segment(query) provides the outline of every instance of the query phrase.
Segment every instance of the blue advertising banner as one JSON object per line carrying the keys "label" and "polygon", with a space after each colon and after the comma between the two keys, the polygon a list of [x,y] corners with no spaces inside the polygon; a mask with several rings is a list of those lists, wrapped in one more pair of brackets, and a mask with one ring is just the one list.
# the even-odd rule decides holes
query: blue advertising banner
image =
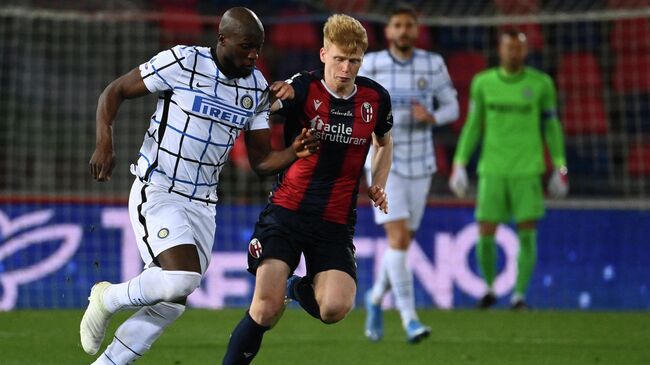
{"label": "blue advertising banner", "polygon": [[[120,205],[57,203],[46,204],[2,203],[0,209],[0,310],[28,308],[80,308],[85,306],[89,289],[95,281],[122,282],[138,274],[143,268],[131,228],[127,207]],[[527,298],[533,307],[541,309],[598,309],[617,310],[650,308],[650,256],[647,251],[650,234],[650,212],[631,210],[549,210],[545,219],[539,223],[538,263]],[[457,308],[473,306],[486,289],[477,272],[474,253],[478,232],[471,208],[429,207],[408,256],[416,282],[416,300],[419,307]],[[253,277],[246,272],[246,256],[252,230],[261,206],[220,205],[217,214],[217,233],[210,266],[201,287],[190,296],[189,303],[194,307],[217,308],[248,305],[253,289]],[[355,237],[359,282],[357,304],[371,285],[386,245],[383,229],[373,223],[371,207],[360,207]],[[497,232],[499,251],[499,274],[494,284],[502,305],[506,305],[515,282],[518,239],[512,227],[503,225]],[[388,295],[384,305],[391,307],[391,299]],[[306,271],[301,263],[297,273]]]}

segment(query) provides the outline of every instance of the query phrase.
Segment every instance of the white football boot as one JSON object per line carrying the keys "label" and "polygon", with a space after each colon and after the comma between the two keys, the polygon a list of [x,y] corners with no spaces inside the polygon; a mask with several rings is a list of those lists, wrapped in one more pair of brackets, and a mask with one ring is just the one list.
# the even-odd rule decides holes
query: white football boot
{"label": "white football boot", "polygon": [[88,299],[89,303],[80,323],[80,336],[82,347],[87,354],[92,355],[97,353],[104,338],[107,326],[112,314],[105,307],[103,300],[104,291],[112,284],[105,281],[97,283],[92,287],[90,295]]}

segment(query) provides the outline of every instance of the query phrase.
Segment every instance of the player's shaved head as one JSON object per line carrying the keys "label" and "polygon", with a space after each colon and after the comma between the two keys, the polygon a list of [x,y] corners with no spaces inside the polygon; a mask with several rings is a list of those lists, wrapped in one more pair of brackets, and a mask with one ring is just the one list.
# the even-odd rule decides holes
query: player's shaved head
{"label": "player's shaved head", "polygon": [[254,12],[245,7],[233,7],[225,12],[222,17],[219,26],[219,33],[225,36],[240,35],[250,35],[263,38],[264,36],[264,29],[260,20]]}
{"label": "player's shaved head", "polygon": [[216,49],[216,54],[219,65],[219,69],[229,77],[244,77],[251,74],[264,42],[264,29],[260,20],[254,12],[247,8],[243,7],[233,7],[225,12],[222,17],[219,26],[218,42]]}

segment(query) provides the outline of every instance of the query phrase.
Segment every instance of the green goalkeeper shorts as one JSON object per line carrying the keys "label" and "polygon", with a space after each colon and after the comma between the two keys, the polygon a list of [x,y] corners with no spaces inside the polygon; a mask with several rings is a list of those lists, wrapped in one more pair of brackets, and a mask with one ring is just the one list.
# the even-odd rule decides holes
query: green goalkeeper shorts
{"label": "green goalkeeper shorts", "polygon": [[545,211],[543,197],[542,181],[540,176],[509,177],[493,176],[480,176],[475,216],[478,221],[495,222],[509,222],[512,218],[515,223],[541,219],[544,215]]}

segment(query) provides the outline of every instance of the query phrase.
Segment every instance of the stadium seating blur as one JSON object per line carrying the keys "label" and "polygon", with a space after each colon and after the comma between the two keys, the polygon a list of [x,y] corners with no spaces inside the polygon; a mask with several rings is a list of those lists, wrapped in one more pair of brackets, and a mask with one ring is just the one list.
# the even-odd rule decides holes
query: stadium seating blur
{"label": "stadium seating blur", "polygon": [[567,53],[561,56],[557,77],[557,83],[564,111],[561,118],[564,124],[564,131],[569,135],[582,134],[607,134],[608,128],[607,114],[604,107],[602,92],[603,85],[601,73],[597,60],[591,53]]}
{"label": "stadium seating blur", "polygon": [[628,156],[627,164],[627,168],[630,175],[634,177],[645,177],[650,178],[650,167],[648,163],[647,163],[650,159],[650,140],[645,140],[633,144],[630,148]]}
{"label": "stadium seating blur", "polygon": [[478,73],[484,70],[487,66],[487,60],[481,52],[475,51],[459,52],[452,53],[446,58],[447,67],[453,83],[458,93],[458,98],[460,109],[460,115],[457,121],[452,124],[454,130],[459,131],[462,127],[466,119],[468,106],[470,89],[472,78]]}
{"label": "stadium seating blur", "polygon": [[538,12],[540,8],[540,0],[494,0],[494,4],[500,13],[511,15],[522,14],[534,14]]}

